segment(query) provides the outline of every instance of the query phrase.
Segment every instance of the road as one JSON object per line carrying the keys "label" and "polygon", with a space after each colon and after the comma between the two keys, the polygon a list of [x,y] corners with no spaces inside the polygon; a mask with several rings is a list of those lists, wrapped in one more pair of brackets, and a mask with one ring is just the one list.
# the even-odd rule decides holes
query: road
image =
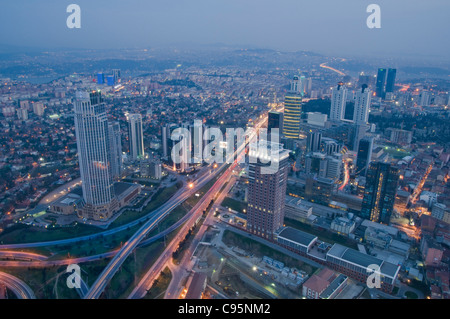
{"label": "road", "polygon": [[320,64],[320,67],[328,69],[337,73],[343,76],[347,75],[346,74],[336,69],[326,65],[327,63],[328,62]]}
{"label": "road", "polygon": [[36,298],[33,291],[32,291],[30,287],[21,280],[9,274],[2,272],[0,272],[0,282],[1,282],[16,295],[18,299],[36,299]]}
{"label": "road", "polygon": [[117,253],[117,250],[101,254],[90,256],[75,258],[69,258],[57,260],[45,260],[25,261],[11,260],[7,261],[3,260],[0,261],[0,267],[33,267],[37,268],[57,266],[75,264],[77,264],[94,261],[112,257]]}
{"label": "road", "polygon": [[[100,237],[109,236],[128,229],[141,223],[146,221],[159,212],[159,209],[157,209],[140,218],[121,226],[116,227],[106,231],[100,232],[94,234],[77,237],[66,239],[50,241],[38,242],[27,243],[13,244],[8,244],[0,245],[0,250],[7,249],[14,249],[29,248],[51,246],[72,244],[78,242],[92,240]],[[199,179],[200,182],[205,179],[209,179],[208,169],[205,169],[203,173]],[[172,199],[182,195],[186,190],[186,188],[180,188],[172,197]]]}
{"label": "road", "polygon": [[[202,200],[203,204],[198,207],[194,207],[191,211],[191,217],[184,227],[170,243],[163,253],[144,276],[132,292],[128,298],[133,299],[144,297],[148,290],[167,264],[172,272],[172,279],[166,292],[166,296],[173,299],[178,297],[179,285],[188,274],[188,269],[192,267],[191,257],[207,228],[211,214],[207,215],[205,220],[189,246],[185,251],[182,259],[179,265],[173,264],[172,256],[172,252],[175,251],[179,244],[185,237],[187,232],[201,215],[203,211],[203,207],[207,205],[214,199],[221,188],[230,178],[235,165],[229,167],[225,173],[216,182],[213,186],[204,196]],[[233,183],[229,182],[219,198],[209,211],[214,211],[219,201],[221,202]]]}
{"label": "road", "polygon": [[196,182],[196,187],[190,188],[186,186],[182,188],[183,192],[178,196],[174,196],[154,212],[157,212],[126,242],[100,275],[87,294],[86,294],[85,299],[92,299],[99,298],[107,284],[118,270],[122,264],[126,259],[150,231],[154,229],[171,211],[186,200],[218,174],[227,164],[222,164],[218,169],[201,180]]}
{"label": "road", "polygon": [[414,191],[410,198],[410,201],[413,205],[416,204],[417,200],[418,200],[421,193],[424,185],[427,179],[429,174],[433,168],[433,164],[430,164],[428,167],[421,180],[414,190]]}
{"label": "road", "polygon": [[45,205],[46,208],[51,202],[52,202],[65,195],[71,191],[72,189],[81,185],[81,178],[77,178],[68,183],[61,186],[51,192],[42,198],[39,202],[40,205]]}
{"label": "road", "polygon": [[[175,238],[171,241],[162,254],[143,277],[139,283],[132,292],[128,298],[131,299],[142,298],[146,293],[165,266],[172,258],[172,254],[177,248],[179,244],[185,237],[188,231],[199,217],[201,217],[203,211],[214,198],[221,188],[231,175],[234,165],[231,165],[226,171],[207,192],[202,199],[189,213],[190,219],[177,234]],[[188,263],[193,252],[192,247],[198,243],[198,232],[191,245],[186,250],[179,267],[182,267]],[[172,282],[180,282],[184,276],[176,267],[171,267],[174,271],[172,274]]]}
{"label": "road", "polygon": [[[183,194],[178,197],[174,197],[170,202],[165,204],[157,210],[157,213],[140,228],[123,246],[115,257],[111,261],[100,275],[92,286],[89,292],[86,294],[85,299],[94,299],[99,298],[107,284],[111,280],[115,273],[119,270],[121,265],[148,233],[174,209],[192,195],[205,184],[219,173],[227,164],[223,163],[213,173],[209,175],[207,179],[201,182],[197,181],[196,186],[192,189],[187,189]],[[230,162],[230,159],[236,158],[232,167],[245,155],[245,151],[247,144],[253,141],[257,134],[256,130],[260,128],[267,120],[267,114],[255,125],[255,130],[248,137],[248,143],[239,146],[235,152],[229,155],[226,162]],[[224,182],[220,184],[216,183],[213,186],[217,186],[219,190],[223,186]]]}
{"label": "road", "polygon": [[[166,292],[166,298],[178,298],[179,284],[188,274],[188,267],[192,268],[191,257],[194,252],[208,225],[211,214],[208,214],[204,223],[192,242],[190,246],[184,254],[183,258],[178,266],[171,263],[171,257],[179,243],[185,236],[192,224],[189,222],[185,225],[185,229],[181,230],[150,269],[143,277],[139,283],[132,292],[128,298],[132,299],[144,297],[147,291],[151,286],[154,281],[168,263],[172,273],[172,279]],[[208,204],[216,195],[230,178],[233,170],[244,154],[246,147],[242,147],[234,152],[233,156],[236,156],[236,162],[231,166],[227,170],[201,200]],[[229,183],[221,195],[218,201],[213,205],[212,210],[219,206],[235,181]],[[195,221],[198,215],[202,211],[193,209],[190,213],[192,213],[191,221]],[[256,123],[255,128],[258,129],[264,124],[267,119],[265,116],[257,125]],[[256,134],[249,136],[249,142],[252,141]]]}
{"label": "road", "polygon": [[[208,174],[204,174],[195,182],[195,187],[191,189],[187,186],[182,188],[167,202],[157,209],[147,215],[125,225],[117,227],[113,229],[95,234],[60,240],[30,243],[0,245],[0,249],[14,249],[60,245],[95,239],[97,237],[110,235],[126,229],[144,221],[147,221],[125,244],[117,253],[113,251],[102,254],[77,258],[51,261],[37,260],[39,261],[0,261],[0,266],[13,267],[45,267],[51,265],[65,265],[73,263],[81,263],[111,257],[116,255],[88,292],[85,298],[98,298],[106,285],[119,268],[128,255],[140,244],[146,244],[162,237],[167,233],[177,228],[173,226],[162,233],[155,236],[145,241],[141,241],[166,215],[192,195],[220,172],[224,168],[226,164],[222,164],[218,169]],[[245,149],[245,145],[239,148],[233,155],[237,154],[237,161],[244,156]],[[259,128],[267,121],[267,115],[254,127]],[[250,142],[256,135],[254,132],[249,138]],[[46,195],[51,196],[52,194]]]}
{"label": "road", "polygon": [[32,260],[44,260],[48,259],[48,257],[43,255],[38,254],[29,252],[14,251],[10,251],[4,250],[5,251],[0,251],[0,259],[27,260],[31,261]]}
{"label": "road", "polygon": [[348,183],[349,181],[349,174],[348,161],[345,161],[344,166],[344,180],[342,184],[339,188],[339,189],[337,190],[342,191]]}
{"label": "road", "polygon": [[[31,267],[42,268],[61,265],[67,265],[75,263],[79,264],[113,257],[119,250],[114,250],[100,254],[75,258],[59,260],[47,260],[47,256],[37,257],[42,255],[35,254],[31,253],[26,254],[36,255],[35,260],[25,260],[27,261],[19,260],[0,260],[0,266],[5,267]],[[152,237],[142,241],[138,246],[139,247],[145,246],[150,244],[163,237],[169,234],[178,228],[183,224],[191,217],[187,214],[184,216],[174,224],[169,227],[163,231]],[[24,254],[21,252],[17,252],[13,251],[12,253],[17,254]],[[4,251],[6,252],[5,256],[8,256],[9,251]],[[32,259],[27,256],[29,255],[23,255],[28,257],[22,259]],[[4,252],[0,251],[0,255]]]}
{"label": "road", "polygon": [[[189,271],[191,271],[193,266],[191,262],[192,256],[197,248],[206,231],[210,226],[214,224],[214,213],[221,205],[221,204],[229,192],[236,182],[236,177],[230,176],[227,184],[223,191],[219,194],[213,205],[207,215],[202,225],[184,256],[179,265],[175,265],[172,263],[171,268],[173,279],[170,283],[166,291],[165,298],[163,299],[174,299],[178,297],[181,289],[180,283],[189,275]],[[173,280],[178,277],[178,280]]]}

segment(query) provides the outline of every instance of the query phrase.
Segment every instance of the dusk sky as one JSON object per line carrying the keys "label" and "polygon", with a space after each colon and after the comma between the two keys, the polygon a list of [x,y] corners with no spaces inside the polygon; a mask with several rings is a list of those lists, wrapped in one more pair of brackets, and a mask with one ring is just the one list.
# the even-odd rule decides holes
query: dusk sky
{"label": "dusk sky", "polygon": [[[405,55],[448,57],[450,50],[450,20],[448,16],[450,9],[450,0],[344,0],[201,0],[132,0],[128,1],[112,0],[8,0],[1,3],[0,18],[0,44],[5,45],[48,48],[122,48],[151,47],[182,44],[211,44],[218,43],[276,49],[287,51],[306,50],[335,55],[368,55],[398,56]],[[71,2],[81,6],[81,29],[68,29],[66,25],[66,8]],[[381,29],[369,29],[366,25],[366,8],[371,2],[381,6]]]}

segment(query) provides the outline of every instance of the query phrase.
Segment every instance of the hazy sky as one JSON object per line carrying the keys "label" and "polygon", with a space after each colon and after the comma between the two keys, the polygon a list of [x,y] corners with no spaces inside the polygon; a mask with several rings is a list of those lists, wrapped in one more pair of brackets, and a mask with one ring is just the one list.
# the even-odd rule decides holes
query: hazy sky
{"label": "hazy sky", "polygon": [[[151,47],[174,44],[204,44],[219,43],[262,47],[289,51],[304,50],[340,55],[362,55],[370,53],[380,55],[397,55],[408,54],[428,56],[450,56],[450,0],[126,0],[2,0],[0,4],[0,44],[40,47],[95,48]],[[66,25],[66,8],[71,2],[81,6],[81,29],[68,29]],[[366,8],[371,2],[381,6],[381,29],[369,29],[366,25]]]}

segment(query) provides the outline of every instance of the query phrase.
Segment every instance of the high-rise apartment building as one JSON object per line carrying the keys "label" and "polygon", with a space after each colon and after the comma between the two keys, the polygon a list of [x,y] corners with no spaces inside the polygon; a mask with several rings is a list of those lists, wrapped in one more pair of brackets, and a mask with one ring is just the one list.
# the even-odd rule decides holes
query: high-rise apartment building
{"label": "high-rise apartment building", "polygon": [[118,179],[121,176],[123,168],[122,151],[120,126],[118,122],[113,122],[115,123],[110,123],[108,127],[109,131],[110,146],[111,158],[111,165],[112,175],[114,179]]}
{"label": "high-rise apartment building", "polygon": [[37,102],[33,103],[33,113],[37,116],[43,116],[44,112],[44,106],[42,102]]}
{"label": "high-rise apartment building", "polygon": [[371,93],[372,93],[370,89],[368,89],[367,85],[363,85],[361,89],[357,91],[355,99],[354,112],[353,116],[353,120],[355,124],[367,124],[368,122],[369,112],[371,100]]}
{"label": "high-rise apartment building", "polygon": [[330,112],[330,120],[333,121],[340,121],[345,118],[344,117],[347,95],[347,89],[344,84],[343,82],[339,82],[337,86],[332,89],[331,107]]}
{"label": "high-rise apartment building", "polygon": [[128,114],[128,129],[129,127],[128,135],[130,146],[130,156],[132,160],[136,160],[144,158],[144,148],[143,135],[142,122],[142,118],[141,114]]}

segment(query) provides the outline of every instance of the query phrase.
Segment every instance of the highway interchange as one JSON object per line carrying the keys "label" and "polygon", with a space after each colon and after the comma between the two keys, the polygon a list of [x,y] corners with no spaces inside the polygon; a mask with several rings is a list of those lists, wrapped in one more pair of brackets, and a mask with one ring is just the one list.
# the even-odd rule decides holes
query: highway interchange
{"label": "highway interchange", "polygon": [[[163,205],[146,215],[134,221],[112,229],[94,234],[67,239],[41,242],[13,244],[0,245],[0,257],[14,260],[0,260],[0,267],[43,267],[86,262],[113,257],[89,290],[86,283],[82,282],[82,288],[79,293],[86,299],[98,299],[111,279],[117,272],[128,256],[139,246],[146,245],[166,235],[188,220],[187,225],[198,216],[229,179],[235,167],[245,154],[248,143],[239,147],[233,154],[229,154],[227,162],[232,158],[236,160],[224,172],[196,206],[192,210],[176,223],[164,231],[151,238],[145,239],[149,232],[153,230],[167,215],[223,171],[228,164],[224,163],[215,169],[210,169],[217,166],[210,164],[198,174],[198,178],[193,185],[185,185]],[[101,236],[109,236],[143,222],[145,222],[133,236],[118,250],[96,255],[77,258],[58,260],[49,260],[44,256],[36,254],[16,251],[11,251],[15,249],[32,248],[68,244],[95,239]],[[3,272],[0,280],[15,293],[18,298],[34,298],[34,294],[28,286],[19,279]],[[142,296],[142,287],[148,288],[148,282],[153,280],[152,276],[147,275],[134,291],[139,292],[138,296]],[[177,244],[182,237],[183,239],[187,227],[183,227],[178,233],[173,242]],[[165,251],[155,264],[166,264],[169,256]],[[259,129],[267,120],[267,116],[260,118],[254,128]],[[248,142],[252,142],[256,136],[256,130],[248,136]]]}

